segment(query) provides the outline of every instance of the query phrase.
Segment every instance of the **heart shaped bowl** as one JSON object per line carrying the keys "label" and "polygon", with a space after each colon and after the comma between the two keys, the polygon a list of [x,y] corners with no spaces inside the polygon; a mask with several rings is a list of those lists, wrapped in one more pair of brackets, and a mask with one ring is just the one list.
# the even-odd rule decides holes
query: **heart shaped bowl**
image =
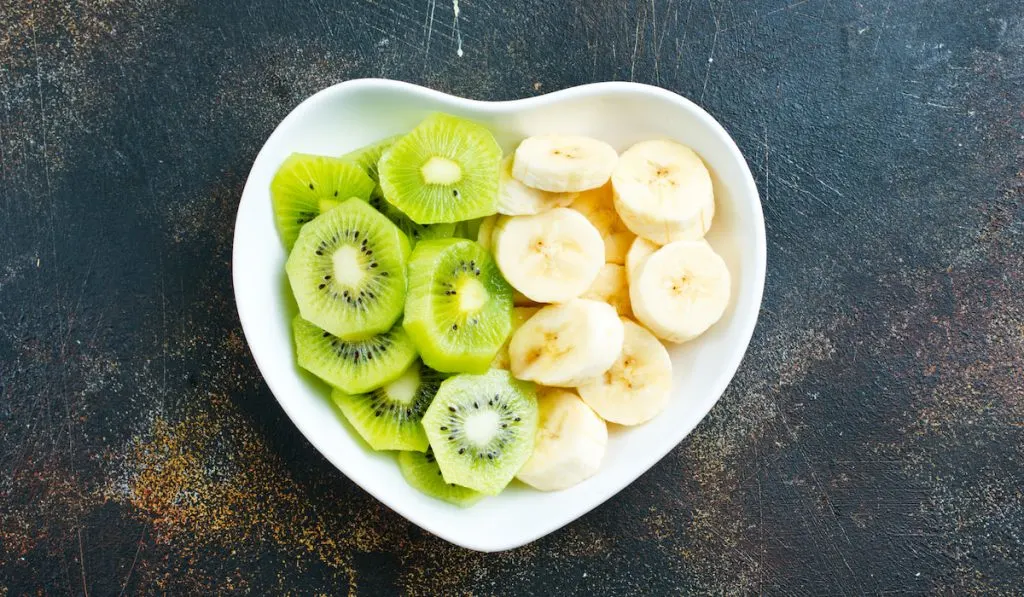
{"label": "heart shaped bowl", "polygon": [[[244,333],[259,369],[285,412],[310,442],[344,474],[384,504],[422,528],[452,543],[481,552],[515,548],[557,530],[613,496],[650,468],[690,433],[718,400],[738,368],[754,331],[762,297],[766,267],[766,245],[763,215],[756,186],[742,154],[721,125],[693,102],[658,87],[616,82],[586,85],[518,101],[488,102],[470,100],[395,81],[368,79],[344,82],[321,91],[305,100],[278,125],[256,158],[239,204],[233,247],[233,280],[237,306]],[[667,409],[648,423],[631,428],[612,425],[605,459],[597,475],[563,492],[542,493],[515,482],[502,493],[465,510],[425,496],[405,483],[392,454],[373,452],[356,435],[330,401],[328,388],[296,366],[290,324],[296,309],[284,273],[286,255],[275,228],[269,188],[276,169],[290,152],[339,155],[384,137],[408,131],[432,111],[444,111],[488,125],[507,154],[526,136],[549,133],[585,134],[608,142],[621,152],[637,141],[668,137],[691,147],[703,157],[712,175],[716,202],[715,218],[707,239],[728,264],[732,279],[732,300],[722,319],[696,341],[669,347],[674,369],[674,395]]]}

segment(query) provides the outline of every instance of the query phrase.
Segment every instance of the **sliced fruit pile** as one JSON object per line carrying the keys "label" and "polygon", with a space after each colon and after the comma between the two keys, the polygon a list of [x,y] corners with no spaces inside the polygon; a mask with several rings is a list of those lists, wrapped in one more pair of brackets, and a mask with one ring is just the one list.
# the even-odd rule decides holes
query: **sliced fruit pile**
{"label": "sliced fruit pile", "polygon": [[556,135],[528,137],[505,159],[491,132],[481,125],[446,114],[432,114],[406,135],[385,139],[340,157],[294,154],[285,159],[270,187],[277,227],[289,255],[285,269],[300,313],[292,322],[298,364],[333,387],[332,400],[360,437],[374,450],[397,451],[398,467],[408,483],[426,494],[464,507],[500,492],[515,478],[541,491],[563,490],[598,472],[608,439],[607,423],[637,426],[664,410],[672,395],[672,362],[662,341],[686,342],[702,334],[722,317],[730,297],[730,275],[725,263],[704,239],[715,212],[711,177],[702,160],[689,148],[668,140],[641,141],[620,155],[609,144],[587,137]]}

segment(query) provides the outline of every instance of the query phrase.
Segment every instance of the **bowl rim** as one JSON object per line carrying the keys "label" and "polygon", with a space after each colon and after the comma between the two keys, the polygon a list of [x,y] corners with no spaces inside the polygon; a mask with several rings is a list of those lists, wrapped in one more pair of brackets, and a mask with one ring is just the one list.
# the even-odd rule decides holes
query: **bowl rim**
{"label": "bowl rim", "polygon": [[259,320],[257,314],[248,310],[249,304],[239,292],[242,274],[236,264],[243,249],[239,243],[239,234],[246,197],[252,194],[256,170],[278,135],[314,105],[331,95],[365,88],[411,94],[457,104],[484,113],[501,113],[514,106],[523,109],[593,95],[612,93],[636,93],[659,98],[676,104],[704,123],[726,147],[731,159],[738,164],[742,175],[742,194],[752,198],[749,205],[754,219],[756,263],[752,264],[753,314],[723,370],[728,370],[708,392],[716,396],[694,425],[702,422],[732,381],[745,356],[757,325],[763,298],[767,268],[766,230],[760,195],[746,159],[724,127],[704,109],[689,99],[666,89],[641,83],[615,81],[584,84],[521,99],[489,101],[461,97],[406,82],[376,78],[363,78],[344,81],[317,91],[296,105],[271,132],[254,158],[239,200],[232,239],[232,284],[236,309],[247,346],[264,382],[284,412],[303,436],[332,466],[381,503],[424,530],[460,547],[483,552],[496,552],[520,547],[547,535],[580,518],[630,485],[662,459],[692,433],[693,428],[665,449],[651,452],[628,483],[602,495],[590,505],[569,518],[540,527],[533,532],[512,538],[496,537],[489,539],[455,536],[403,506],[403,502],[365,487],[357,479],[352,479],[324,446],[318,436],[306,434],[299,422],[297,406],[281,399],[272,382],[264,372],[270,370],[252,348],[248,329]]}

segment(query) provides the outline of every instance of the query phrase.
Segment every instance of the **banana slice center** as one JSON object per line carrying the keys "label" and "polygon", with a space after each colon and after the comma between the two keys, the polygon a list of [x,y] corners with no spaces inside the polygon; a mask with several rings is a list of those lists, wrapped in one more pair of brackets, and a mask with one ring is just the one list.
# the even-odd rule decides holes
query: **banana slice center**
{"label": "banana slice center", "polygon": [[648,164],[651,174],[651,183],[660,187],[675,187],[679,185],[676,179],[676,175],[678,168],[669,164],[662,164],[648,159]]}
{"label": "banana slice center", "polygon": [[604,379],[605,385],[612,386],[622,386],[628,390],[634,389],[634,384],[635,372],[638,364],[633,355],[624,355],[619,363],[617,363],[604,374]]}
{"label": "banana slice center", "polygon": [[688,293],[692,293],[698,291],[694,284],[694,279],[686,273],[675,276],[666,278],[663,283],[664,288],[670,295],[679,296]]}
{"label": "banana slice center", "polygon": [[537,345],[527,352],[523,359],[528,366],[546,357],[551,360],[556,360],[570,352],[571,348],[566,346],[560,342],[560,335],[558,331],[545,331],[543,334],[543,340]]}
{"label": "banana slice center", "polygon": [[582,252],[578,244],[568,239],[553,240],[542,236],[537,236],[532,243],[532,250],[541,258],[545,272],[549,273],[553,271],[567,271],[577,266],[578,257]]}
{"label": "banana slice center", "polygon": [[551,441],[558,439],[564,432],[568,417],[568,413],[560,409],[553,413],[547,423],[538,429],[538,439],[543,439]]}
{"label": "banana slice center", "polygon": [[565,159],[572,160],[577,159],[579,151],[580,151],[578,147],[560,147],[552,150],[552,155]]}
{"label": "banana slice center", "polygon": [[365,276],[365,274],[359,252],[354,246],[346,245],[338,248],[333,254],[332,259],[334,278],[337,283],[352,288],[357,288]]}
{"label": "banana slice center", "polygon": [[421,173],[425,182],[432,185],[451,185],[462,179],[462,170],[458,163],[445,157],[437,156],[431,156],[421,168]]}

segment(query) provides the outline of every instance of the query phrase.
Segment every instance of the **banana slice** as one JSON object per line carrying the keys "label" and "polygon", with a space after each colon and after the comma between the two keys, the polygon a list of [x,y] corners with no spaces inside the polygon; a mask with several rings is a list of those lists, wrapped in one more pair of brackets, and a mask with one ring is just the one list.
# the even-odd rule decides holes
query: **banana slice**
{"label": "banana slice", "polygon": [[531,215],[543,212],[558,207],[567,207],[580,195],[576,192],[562,193],[553,193],[529,187],[513,177],[511,171],[514,157],[510,155],[502,161],[499,179],[498,205],[497,210],[499,214],[510,215]]}
{"label": "banana slice", "polygon": [[482,219],[477,234],[477,243],[481,245],[486,251],[492,251],[493,241],[493,233],[499,216],[495,215],[491,215]]}
{"label": "banana slice", "polygon": [[508,348],[512,335],[520,327],[531,317],[539,311],[541,307],[514,307],[512,311],[512,325],[508,340],[504,344],[496,354],[491,364],[491,368],[509,370],[510,366]]}
{"label": "banana slice", "polygon": [[492,237],[492,249],[496,262],[507,281],[527,298],[540,303],[563,302],[579,296],[589,288],[604,263],[604,246],[599,233],[581,213],[568,208],[557,208],[531,216],[504,216],[500,218]]}
{"label": "banana slice", "polygon": [[631,277],[630,294],[632,307],[637,320],[660,338],[673,342],[684,342],[699,336],[720,319],[729,303],[731,288],[730,273],[723,259],[704,241],[676,241],[657,250],[641,263]]}
{"label": "banana slice", "polygon": [[636,425],[649,420],[662,411],[669,402],[672,388],[672,363],[668,352],[662,343],[647,330],[630,320],[623,318],[624,342],[621,354],[609,370],[579,385],[577,390],[584,401],[605,420],[624,425]]}
{"label": "banana slice", "polygon": [[656,251],[660,246],[642,237],[636,237],[626,255],[625,266],[632,284],[632,277],[638,266],[648,257]]}
{"label": "banana slice", "polygon": [[606,423],[573,392],[564,390],[553,390],[538,396],[539,424],[532,455],[516,475],[518,479],[542,491],[557,491],[573,486],[592,476],[598,471],[606,449],[608,436]]}
{"label": "banana slice", "polygon": [[699,156],[689,148],[675,142],[666,140],[653,140],[637,143],[622,154],[612,176],[615,207],[626,226],[635,233],[659,244],[665,244],[679,240],[695,240],[703,237],[711,225],[715,208],[711,178],[706,166]]}
{"label": "banana slice", "polygon": [[614,363],[621,351],[624,331],[622,323],[612,307],[604,303],[586,299],[575,299],[565,303],[543,307],[514,333],[509,345],[510,370],[516,378],[554,387],[573,387],[582,381],[600,375]]}
{"label": "banana slice", "polygon": [[[627,276],[631,278],[639,265],[644,260],[656,251],[660,246],[642,237],[636,237],[629,250],[626,256],[626,264]],[[701,239],[695,242],[707,243],[706,239]]]}
{"label": "banana slice", "polygon": [[512,171],[513,176],[527,186],[545,191],[557,193],[578,192],[598,187],[606,183],[611,175],[618,158],[616,151],[608,144],[590,137],[566,135],[544,135],[526,138],[515,150]]}
{"label": "banana slice", "polygon": [[570,206],[584,215],[597,229],[604,241],[605,251],[605,261],[609,263],[624,264],[626,255],[633,240],[636,236],[623,222],[616,211],[614,205],[612,188],[610,184],[606,184],[598,188],[583,192]]}
{"label": "banana slice", "polygon": [[610,263],[606,263],[603,267],[592,285],[581,297],[607,303],[613,307],[620,316],[632,317],[632,312],[626,270],[624,266]]}

